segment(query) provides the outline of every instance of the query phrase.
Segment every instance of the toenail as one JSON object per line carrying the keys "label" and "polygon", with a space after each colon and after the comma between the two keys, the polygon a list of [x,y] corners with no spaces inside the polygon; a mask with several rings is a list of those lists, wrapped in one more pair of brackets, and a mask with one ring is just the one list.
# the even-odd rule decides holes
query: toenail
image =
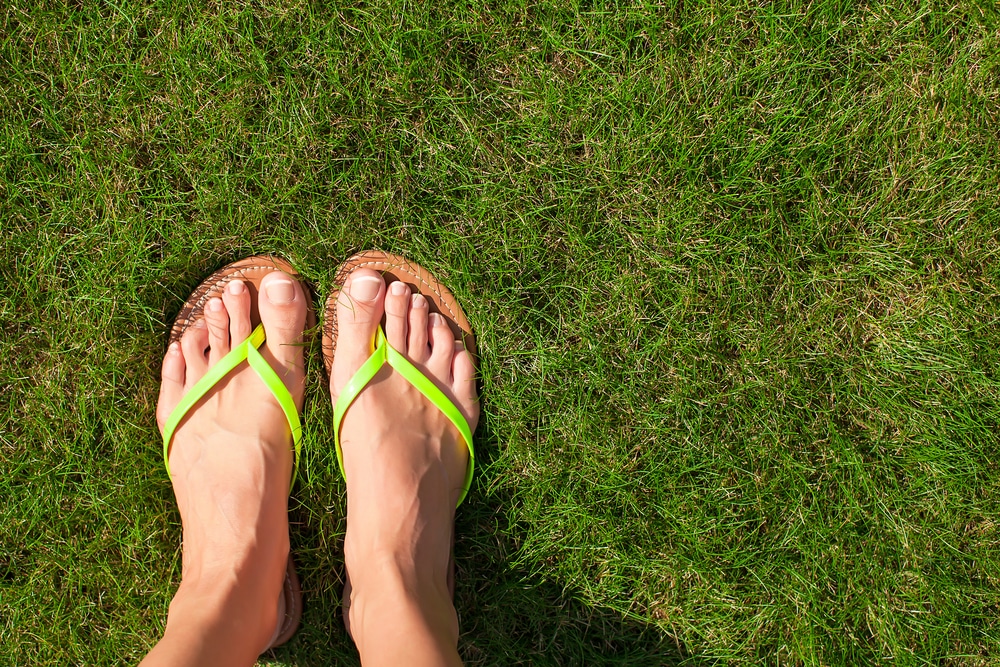
{"label": "toenail", "polygon": [[397,281],[392,283],[390,287],[391,293],[395,295],[403,295],[407,293],[407,288],[405,284],[400,281]]}
{"label": "toenail", "polygon": [[203,319],[198,319],[198,320],[194,322],[192,326],[196,327],[197,328],[202,328],[206,326],[206,321]]}
{"label": "toenail", "polygon": [[290,280],[279,279],[269,282],[266,288],[267,297],[272,303],[279,304],[287,304],[293,301],[295,296],[293,283]]}
{"label": "toenail", "polygon": [[169,345],[168,350],[168,354],[180,354],[181,350],[180,342],[176,341]]}
{"label": "toenail", "polygon": [[223,308],[223,302],[218,298],[212,298],[208,303],[208,310],[214,312],[220,312]]}
{"label": "toenail", "polygon": [[414,294],[411,299],[411,306],[414,308],[422,308],[426,307],[426,299],[420,294]]}
{"label": "toenail", "polygon": [[228,287],[228,291],[230,294],[237,295],[243,293],[245,290],[245,286],[242,281],[234,280],[229,283]]}
{"label": "toenail", "polygon": [[431,323],[431,325],[435,327],[439,327],[445,324],[444,317],[437,313],[431,313],[429,316]]}
{"label": "toenail", "polygon": [[352,277],[349,289],[349,295],[353,298],[360,301],[370,301],[374,299],[379,292],[381,285],[381,279],[375,276],[366,276]]}

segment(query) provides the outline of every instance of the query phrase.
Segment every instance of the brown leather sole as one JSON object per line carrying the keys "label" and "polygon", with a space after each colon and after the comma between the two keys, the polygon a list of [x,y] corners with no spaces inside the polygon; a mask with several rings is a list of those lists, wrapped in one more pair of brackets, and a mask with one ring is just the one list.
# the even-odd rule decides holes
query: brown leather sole
{"label": "brown leather sole", "polygon": [[266,650],[278,647],[288,642],[298,629],[301,621],[303,610],[301,585],[295,569],[291,552],[288,557],[282,592],[285,602],[285,613],[281,623],[281,628],[272,643]]}
{"label": "brown leather sole", "polygon": [[[331,375],[338,331],[336,307],[342,286],[353,271],[360,268],[366,268],[381,272],[387,287],[394,281],[401,281],[409,285],[413,294],[420,293],[429,301],[429,311],[443,314],[457,340],[462,340],[475,361],[475,339],[468,319],[452,293],[428,271],[419,265],[400,256],[375,250],[370,250],[355,254],[340,265],[334,279],[335,286],[325,301],[322,346],[327,375]],[[454,557],[449,560],[448,585],[450,593],[454,598]],[[349,576],[345,588],[345,600],[349,597],[350,583]],[[384,315],[381,323],[385,327]]]}
{"label": "brown leather sole", "polygon": [[[310,292],[306,284],[290,264],[284,260],[273,256],[253,256],[232,263],[213,273],[196,288],[183,306],[171,330],[168,344],[180,339],[186,329],[203,316],[205,306],[212,297],[221,296],[227,284],[234,279],[243,280],[250,293],[251,301],[251,329],[261,323],[257,302],[261,282],[265,276],[277,270],[282,271],[299,281],[307,298],[307,303],[311,304]],[[289,555],[282,590],[285,601],[285,614],[281,622],[281,628],[269,649],[284,644],[294,635],[302,619],[302,592],[291,555]],[[311,306],[307,309],[306,329],[315,327],[316,321],[315,314]]]}

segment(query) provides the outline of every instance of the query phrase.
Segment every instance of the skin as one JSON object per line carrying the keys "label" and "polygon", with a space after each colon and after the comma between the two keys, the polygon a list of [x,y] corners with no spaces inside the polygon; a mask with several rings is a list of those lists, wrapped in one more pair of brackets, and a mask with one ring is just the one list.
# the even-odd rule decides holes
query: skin
{"label": "skin", "polygon": [[[183,527],[182,581],[170,606],[165,634],[141,665],[251,665],[270,642],[279,619],[281,587],[288,550],[287,494],[292,468],[292,440],[282,411],[252,370],[243,364],[215,387],[187,416],[172,440],[170,464]],[[458,625],[447,582],[455,508],[468,460],[468,450],[449,421],[391,368],[385,367],[351,405],[340,430],[349,495],[345,560],[349,581],[344,597],[345,620],[365,665],[458,665]],[[350,276],[337,303],[339,331],[330,388],[333,401],[370,353],[371,340],[384,312],[386,338],[452,398],[474,429],[479,417],[472,357],[456,342],[445,320],[430,315],[423,296],[388,290],[379,274],[362,268]],[[240,281],[232,281],[221,298],[209,301],[203,323],[192,326],[165,356],[157,418],[160,428],[186,391],[236,343],[250,335],[250,295]],[[285,274],[275,271],[262,281],[258,306],[268,338],[260,351],[279,374],[301,409],[304,381],[301,341],[307,305],[301,285]]]}

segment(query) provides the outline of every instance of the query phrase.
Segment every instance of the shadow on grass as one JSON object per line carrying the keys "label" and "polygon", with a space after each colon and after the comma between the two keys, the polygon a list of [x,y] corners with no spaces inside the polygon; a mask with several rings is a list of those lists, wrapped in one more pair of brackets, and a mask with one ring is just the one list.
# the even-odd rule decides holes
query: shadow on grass
{"label": "shadow on grass", "polygon": [[475,576],[476,582],[468,582],[458,589],[456,602],[461,615],[462,634],[460,651],[467,665],[641,665],[646,666],[697,665],[674,640],[654,625],[623,618],[621,614],[612,610],[589,606],[575,599],[573,592],[550,582],[533,582],[497,563],[475,566],[475,571],[462,573]]}
{"label": "shadow on grass", "polygon": [[[593,606],[583,601],[583,593],[559,584],[557,574],[550,580],[543,580],[512,564],[519,550],[517,528],[504,529],[502,517],[509,516],[510,500],[501,493],[488,497],[470,497],[474,501],[460,512],[458,520],[456,607],[459,611],[461,631],[460,652],[467,665],[702,665],[706,664],[691,657],[680,643],[655,624],[625,617],[616,610]],[[484,424],[477,433],[477,458],[484,471],[499,450],[499,440]]]}

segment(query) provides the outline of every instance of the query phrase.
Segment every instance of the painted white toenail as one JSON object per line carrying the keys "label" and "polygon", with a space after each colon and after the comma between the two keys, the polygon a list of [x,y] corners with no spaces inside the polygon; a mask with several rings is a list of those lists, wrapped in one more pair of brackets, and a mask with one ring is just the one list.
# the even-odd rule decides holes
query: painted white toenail
{"label": "painted white toenail", "polygon": [[397,281],[392,283],[390,287],[392,294],[397,295],[402,295],[407,292],[407,288],[405,284],[399,281]]}
{"label": "painted white toenail", "polygon": [[228,293],[235,295],[241,294],[245,289],[245,285],[241,282],[243,281],[235,280],[230,282],[228,286]]}
{"label": "painted white toenail", "polygon": [[282,279],[277,279],[268,283],[266,287],[266,293],[270,302],[277,304],[287,304],[293,301],[295,296],[293,283],[291,281]]}
{"label": "painted white toenail", "polygon": [[355,299],[361,301],[372,301],[377,295],[381,287],[381,279],[375,276],[367,276],[352,277],[349,290],[349,295]]}

